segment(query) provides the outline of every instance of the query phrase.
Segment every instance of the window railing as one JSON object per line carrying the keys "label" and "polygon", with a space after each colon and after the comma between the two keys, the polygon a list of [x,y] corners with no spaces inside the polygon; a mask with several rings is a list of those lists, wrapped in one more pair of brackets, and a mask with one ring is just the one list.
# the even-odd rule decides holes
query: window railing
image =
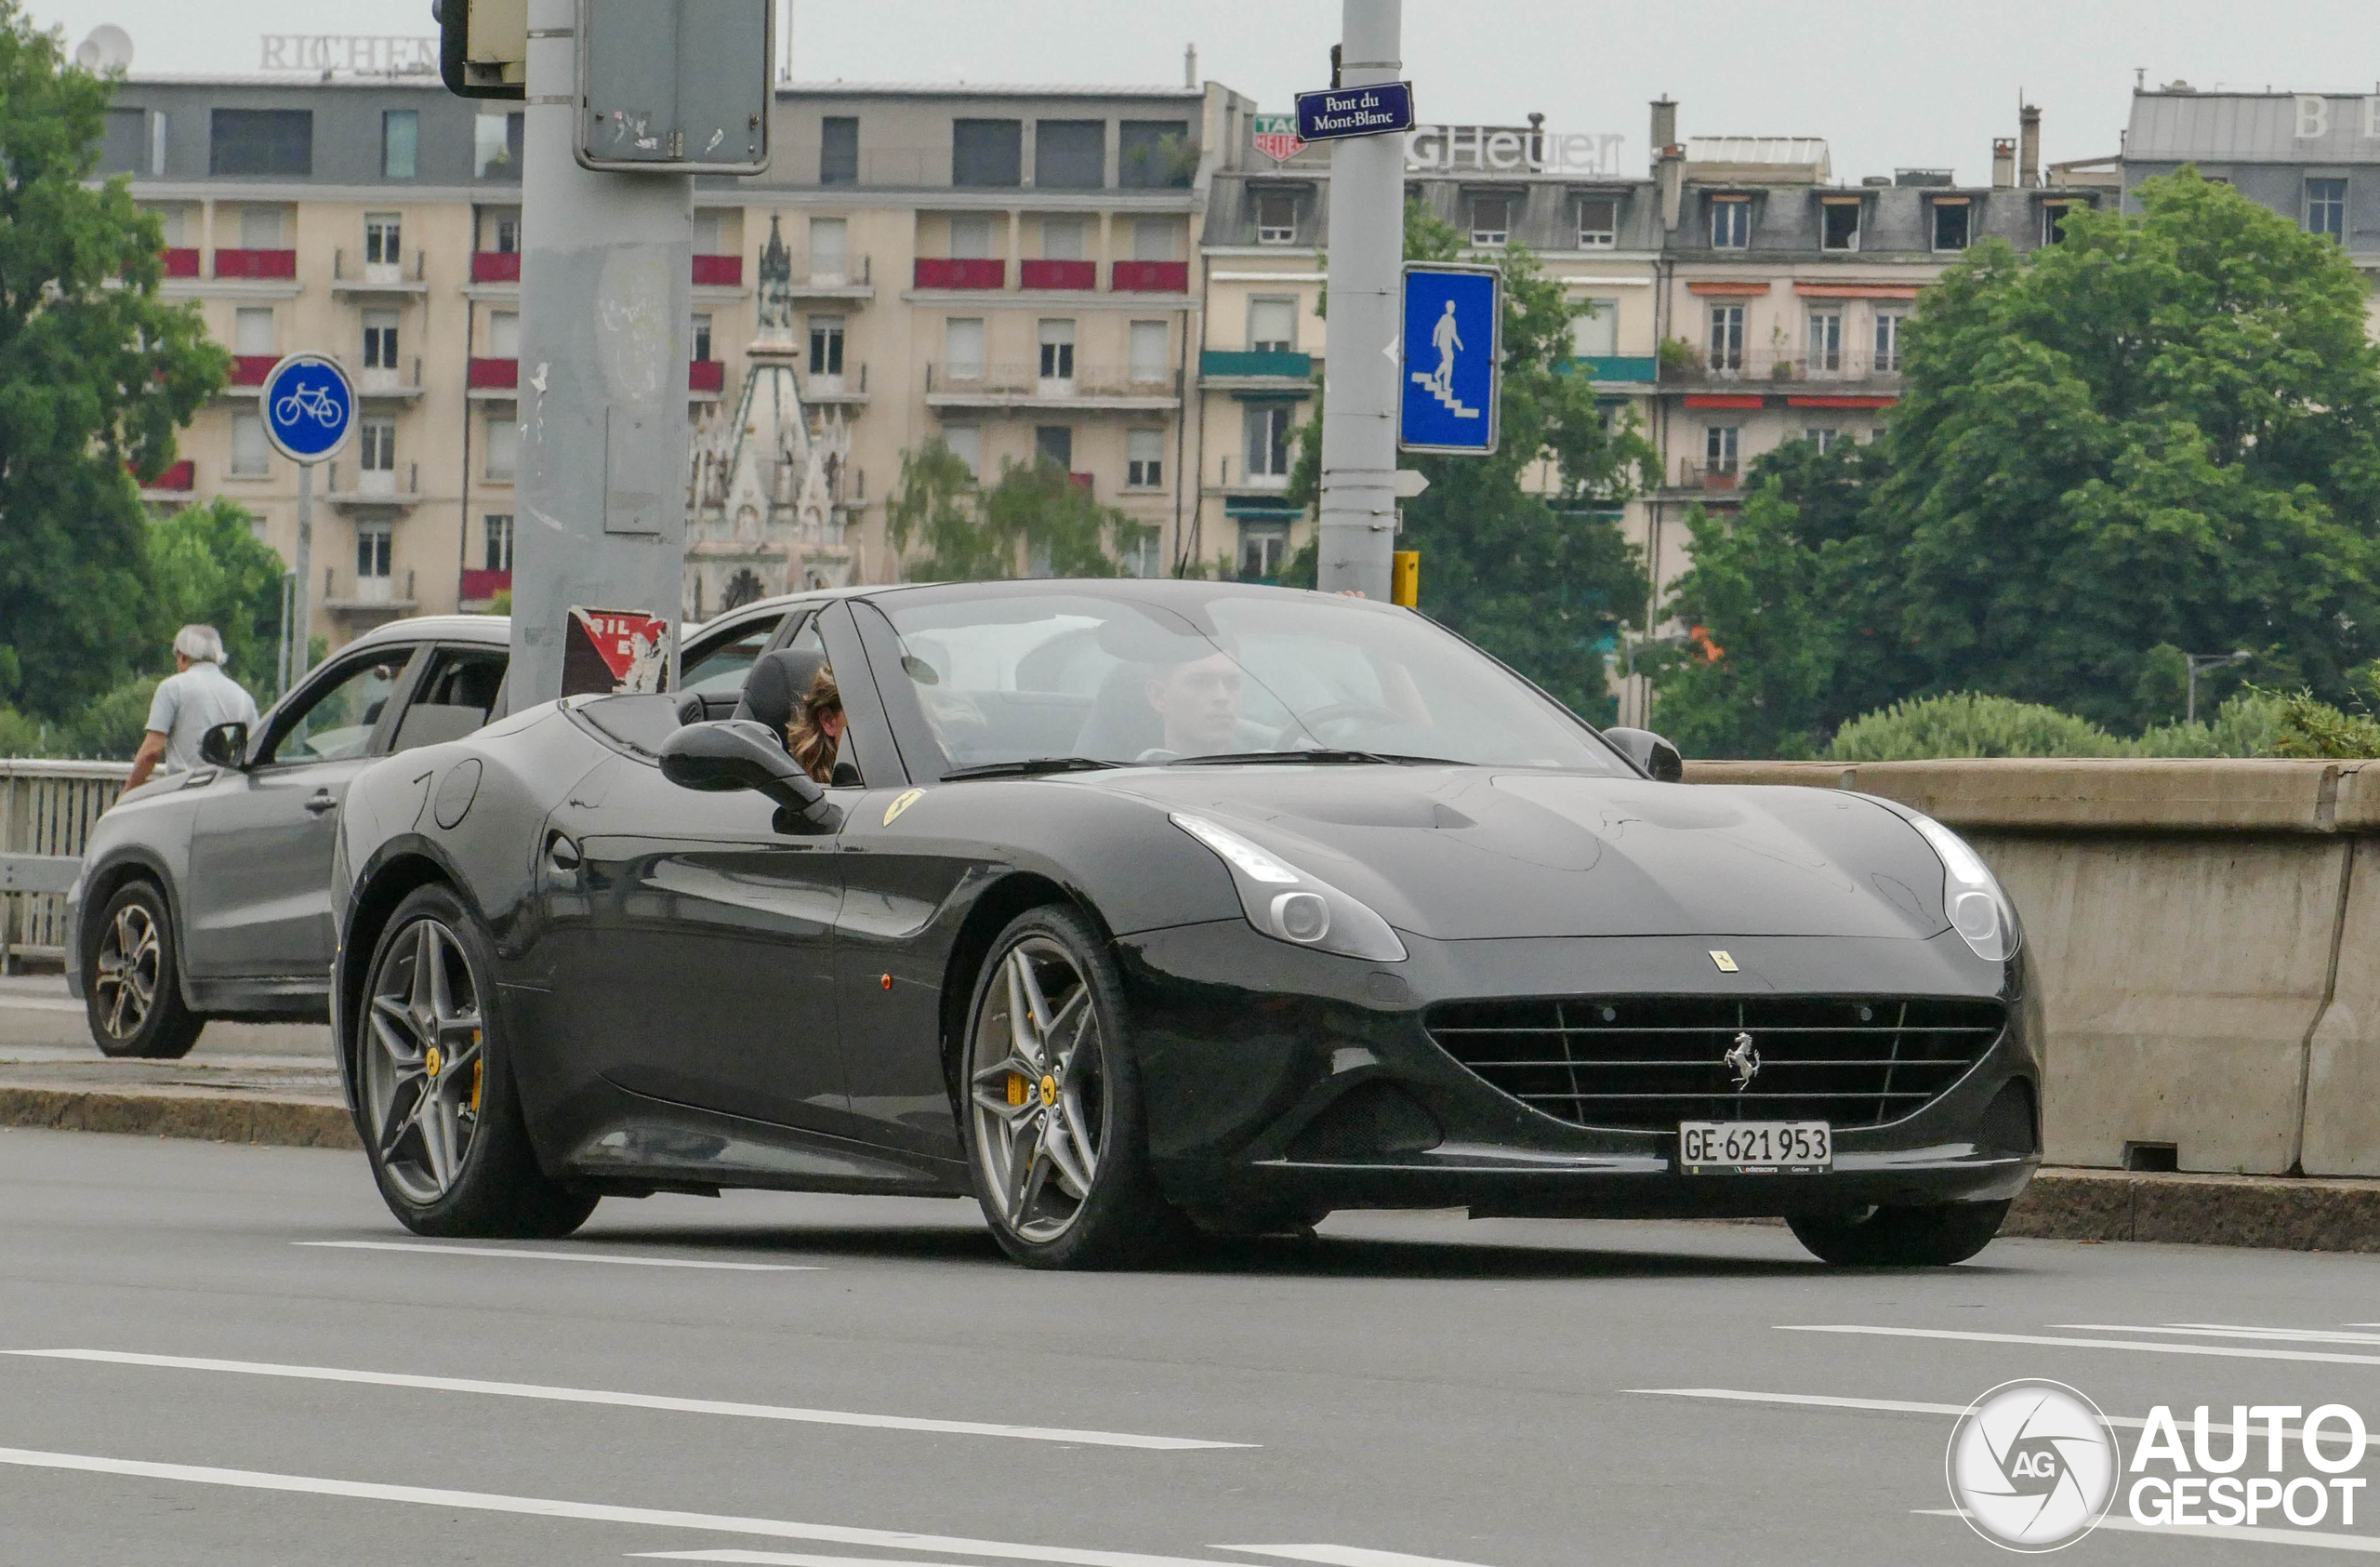
{"label": "window railing", "polygon": [[982,290],[1001,289],[1006,287],[1006,262],[1003,259],[934,258],[916,258],[914,269],[914,286],[920,289],[960,289]]}
{"label": "window railing", "polygon": [[740,287],[742,283],[743,258],[739,255],[696,253],[692,259],[692,282],[694,286]]}
{"label": "window railing", "polygon": [[475,357],[469,360],[467,369],[467,387],[473,389],[515,389],[518,383],[518,359],[514,358]]}
{"label": "window railing", "polygon": [[202,275],[201,252],[196,246],[169,246],[163,253],[164,275],[168,278],[198,278]]}
{"label": "window railing", "polygon": [[1663,382],[1835,382],[1898,381],[1903,372],[1903,355],[1897,352],[1883,355],[1862,350],[1814,354],[1805,349],[1746,351],[1713,367],[1708,349],[1698,349],[1689,363],[1675,358],[1661,366],[1659,378]]}
{"label": "window railing", "polygon": [[1177,390],[1177,377],[1171,367],[1075,364],[1073,375],[1042,377],[1038,360],[981,364],[936,362],[927,365],[927,392],[1031,397],[1171,396]]}
{"label": "window railing", "polygon": [[280,354],[234,354],[230,384],[234,387],[261,387],[271,370],[280,360]]}
{"label": "window railing", "polygon": [[426,275],[426,254],[416,248],[408,267],[402,257],[396,262],[350,261],[345,247],[334,249],[334,281],[337,283],[373,285],[421,283]]}
{"label": "window railing", "polygon": [[715,360],[696,360],[689,363],[688,387],[691,392],[716,394],[723,392],[725,363]]}
{"label": "window railing", "polygon": [[1111,289],[1117,292],[1187,293],[1189,286],[1189,269],[1187,261],[1135,260],[1118,260],[1111,263]]}
{"label": "window railing", "polygon": [[1097,285],[1097,263],[1089,260],[1070,259],[1031,259],[1020,262],[1021,287],[1027,289],[1080,291],[1095,290]]}
{"label": "window railing", "polygon": [[476,251],[471,257],[471,281],[475,284],[518,284],[521,277],[521,256],[519,252]]}
{"label": "window railing", "polygon": [[255,280],[267,281],[294,280],[297,274],[297,250],[291,249],[218,248],[214,253],[214,277],[219,280]]}

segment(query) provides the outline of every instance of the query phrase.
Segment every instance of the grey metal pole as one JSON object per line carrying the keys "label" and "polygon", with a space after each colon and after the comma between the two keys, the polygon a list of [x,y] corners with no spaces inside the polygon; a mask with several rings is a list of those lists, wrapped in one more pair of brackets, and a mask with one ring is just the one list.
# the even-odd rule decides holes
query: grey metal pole
{"label": "grey metal pole", "polygon": [[680,620],[687,480],[693,179],[685,175],[592,173],[575,163],[575,0],[529,0],[522,185],[521,440],[508,706],[514,710],[560,696],[565,624],[571,606],[646,612]]}
{"label": "grey metal pole", "polygon": [[[1403,137],[1382,135],[1334,142],[1329,204],[1329,312],[1319,511],[1318,586],[1325,591],[1356,590],[1374,601],[1390,599],[1395,518],[1398,297],[1403,254]],[[1342,86],[1352,87],[1401,79],[1401,0],[1342,0]]]}
{"label": "grey metal pole", "polygon": [[297,580],[294,611],[295,631],[291,644],[289,679],[284,689],[293,686],[307,669],[311,644],[311,565],[313,463],[298,464],[298,537],[295,567]]}

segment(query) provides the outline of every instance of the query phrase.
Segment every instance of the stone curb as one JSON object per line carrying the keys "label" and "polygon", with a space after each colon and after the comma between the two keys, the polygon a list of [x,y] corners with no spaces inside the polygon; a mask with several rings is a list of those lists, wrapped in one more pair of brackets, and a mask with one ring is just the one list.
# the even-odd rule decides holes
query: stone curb
{"label": "stone curb", "polygon": [[138,1135],[293,1147],[362,1149],[351,1118],[343,1106],[321,1102],[244,1097],[216,1094],[141,1094],[0,1086],[0,1125]]}

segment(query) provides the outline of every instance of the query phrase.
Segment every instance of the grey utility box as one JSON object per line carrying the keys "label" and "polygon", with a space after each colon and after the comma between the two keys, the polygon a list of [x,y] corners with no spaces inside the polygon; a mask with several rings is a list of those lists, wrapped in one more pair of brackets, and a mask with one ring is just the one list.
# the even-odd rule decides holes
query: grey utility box
{"label": "grey utility box", "polygon": [[577,27],[578,131],[574,146],[579,165],[593,170],[747,175],[767,168],[774,0],[579,0]]}

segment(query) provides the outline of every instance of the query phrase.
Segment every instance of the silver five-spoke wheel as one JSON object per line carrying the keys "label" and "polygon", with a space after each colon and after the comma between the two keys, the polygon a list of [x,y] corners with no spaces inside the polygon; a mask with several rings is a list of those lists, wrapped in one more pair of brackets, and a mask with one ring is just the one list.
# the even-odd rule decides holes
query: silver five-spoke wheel
{"label": "silver five-spoke wheel", "polygon": [[364,1100],[377,1151],[389,1179],[408,1201],[422,1204],[436,1202],[455,1185],[478,1128],[484,1090],[483,1031],[480,998],[456,935],[435,918],[422,918],[384,947],[368,986],[367,1037],[363,1042]]}
{"label": "silver five-spoke wheel", "polygon": [[981,1175],[1010,1230],[1028,1242],[1048,1242],[1066,1233],[1080,1215],[1097,1178],[1113,1109],[1099,1016],[1084,976],[1064,947],[1045,936],[1031,934],[1008,949],[982,1002],[970,1046],[970,1093]]}
{"label": "silver five-spoke wheel", "polygon": [[122,906],[106,928],[96,959],[95,990],[98,1003],[96,1016],[109,1036],[116,1041],[129,1042],[139,1034],[155,1002],[163,964],[163,943],[152,910],[138,902]]}

